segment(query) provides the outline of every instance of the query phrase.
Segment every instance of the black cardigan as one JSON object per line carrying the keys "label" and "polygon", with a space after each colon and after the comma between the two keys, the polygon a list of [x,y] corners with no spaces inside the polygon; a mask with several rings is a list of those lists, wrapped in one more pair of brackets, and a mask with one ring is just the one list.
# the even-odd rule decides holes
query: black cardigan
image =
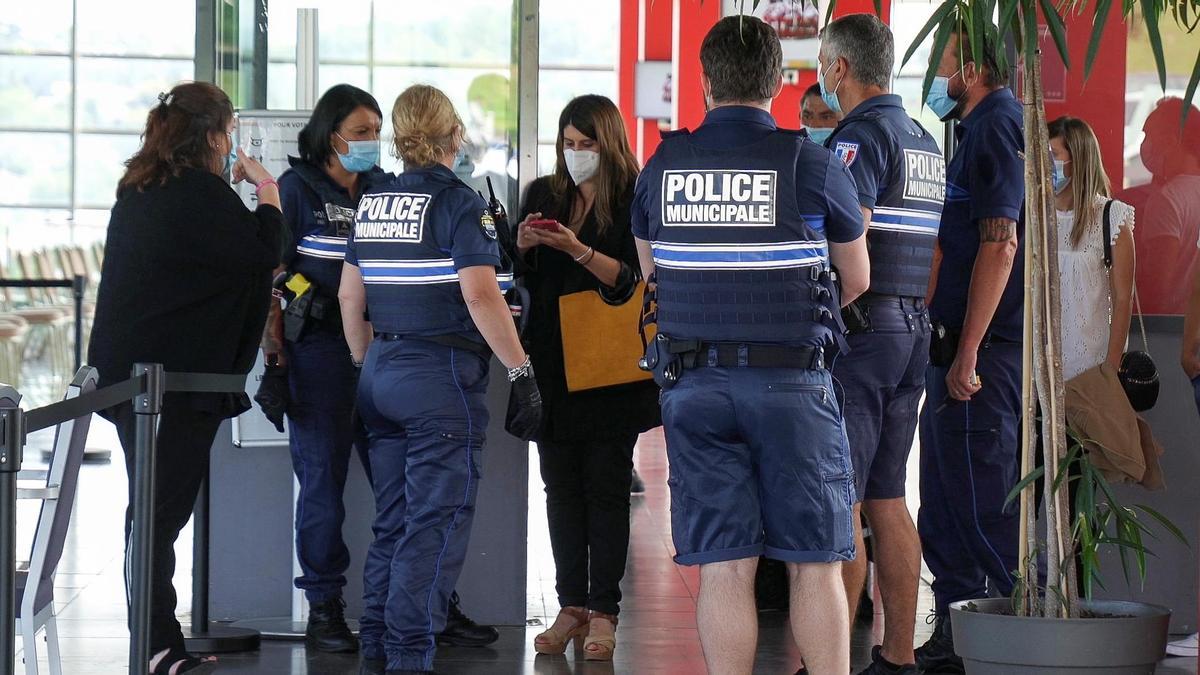
{"label": "black cardigan", "polygon": [[[624,297],[631,288],[609,288],[565,253],[549,247],[539,246],[527,252],[517,272],[530,292],[532,308],[526,339],[545,407],[540,439],[558,442],[573,442],[645,431],[661,424],[657,385],[650,381],[573,393],[567,392],[559,317],[559,296],[586,290],[597,290],[609,296]],[[578,232],[579,241],[620,262],[628,269],[621,275],[627,286],[636,282],[639,268],[636,246],[630,223],[630,209],[633,187],[631,183],[612,206],[613,223],[599,234],[593,209]],[[570,200],[557,197],[551,191],[549,177],[543,177],[530,184],[521,211],[521,219],[533,211],[566,224],[571,212]],[[640,298],[630,298],[631,302],[640,302]]]}
{"label": "black cardigan", "polygon": [[[180,175],[141,191],[123,190],[112,209],[87,361],[99,369],[101,386],[127,379],[135,362],[162,363],[166,371],[244,374],[253,366],[270,299],[272,271],[279,265],[284,221],[279,209],[264,205],[251,212],[222,178],[207,171],[185,169]],[[191,394],[192,405],[233,417],[250,407],[245,393],[239,395]]]}

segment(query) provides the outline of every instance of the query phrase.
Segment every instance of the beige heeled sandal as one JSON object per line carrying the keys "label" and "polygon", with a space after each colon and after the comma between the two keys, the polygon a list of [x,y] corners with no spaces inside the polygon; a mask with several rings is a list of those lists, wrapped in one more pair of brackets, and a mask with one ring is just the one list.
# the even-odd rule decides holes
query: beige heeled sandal
{"label": "beige heeled sandal", "polygon": [[617,625],[617,617],[593,612],[590,619],[601,618],[612,622],[614,633],[610,635],[597,635],[589,634],[584,641],[583,648],[586,661],[598,661],[607,662],[613,660],[616,646],[615,630]]}
{"label": "beige heeled sandal", "polygon": [[[589,619],[584,619],[563,634],[552,627],[535,636],[534,647],[536,653],[550,655],[562,655],[565,651],[568,643],[574,641],[576,650],[584,648],[584,641],[590,631],[590,623]],[[574,613],[564,612],[574,617]]]}

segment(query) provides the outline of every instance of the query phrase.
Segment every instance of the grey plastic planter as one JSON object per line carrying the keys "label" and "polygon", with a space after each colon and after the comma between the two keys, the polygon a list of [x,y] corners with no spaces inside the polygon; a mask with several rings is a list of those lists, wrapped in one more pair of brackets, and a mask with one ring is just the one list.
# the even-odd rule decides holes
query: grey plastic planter
{"label": "grey plastic planter", "polygon": [[[1139,603],[1111,601],[1084,603],[1084,607],[1098,613],[1122,617],[1068,620],[1018,617],[999,614],[1011,605],[1009,599],[986,599],[953,603],[950,607],[955,650],[964,661],[967,675],[1079,675],[1086,673],[1109,675],[1153,675],[1156,663],[1163,658],[1167,639],[1170,610],[1159,606]],[[962,608],[972,603],[977,611],[966,611]]]}

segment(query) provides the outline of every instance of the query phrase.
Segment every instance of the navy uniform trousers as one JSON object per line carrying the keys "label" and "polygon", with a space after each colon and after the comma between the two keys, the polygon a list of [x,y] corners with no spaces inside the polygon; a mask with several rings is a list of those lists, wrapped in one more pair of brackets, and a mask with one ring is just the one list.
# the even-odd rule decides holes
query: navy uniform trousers
{"label": "navy uniform trousers", "polygon": [[375,538],[367,554],[364,572],[364,609],[360,631],[364,659],[386,659],[388,670],[431,670],[436,647],[435,635],[444,629],[449,601],[465,559],[480,475],[480,455],[488,422],[486,399],[488,362],[479,354],[426,341],[376,339],[368,350],[359,387],[359,409],[367,430],[377,516],[373,527]]}
{"label": "navy uniform trousers", "polygon": [[983,387],[966,403],[949,398],[945,380],[949,368],[929,366],[926,377],[926,397],[919,424],[921,446],[919,531],[924,557],[932,574],[936,612],[946,613],[951,602],[987,597],[989,589],[1007,597],[1014,588],[1013,571],[1018,569],[1019,512],[1016,500],[1005,509],[1006,496],[1019,480],[1022,344],[993,341],[979,349],[976,371]]}
{"label": "navy uniform trousers", "polygon": [[364,438],[356,438],[353,411],[357,374],[344,338],[337,332],[320,328],[307,331],[298,342],[285,342],[290,392],[290,402],[287,414],[289,422],[289,445],[299,488],[295,518],[296,546],[301,575],[295,579],[296,587],[305,591],[307,599],[314,603],[340,598],[346,581],[344,575],[350,563],[350,555],[342,535],[345,512],[343,498],[352,446],[357,444],[370,480],[370,473],[365,454]]}

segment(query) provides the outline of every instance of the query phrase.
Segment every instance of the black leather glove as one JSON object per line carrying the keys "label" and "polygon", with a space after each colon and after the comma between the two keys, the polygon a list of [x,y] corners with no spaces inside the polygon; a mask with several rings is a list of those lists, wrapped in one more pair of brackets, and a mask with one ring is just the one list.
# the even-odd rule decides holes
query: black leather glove
{"label": "black leather glove", "polygon": [[511,403],[513,409],[506,428],[511,434],[525,441],[532,440],[537,434],[541,425],[543,411],[542,398],[535,379],[533,370],[531,365],[527,371],[512,382]]}
{"label": "black leather glove", "polygon": [[286,367],[266,365],[259,387],[254,397],[266,417],[280,433],[284,433],[284,417],[289,403],[290,393]]}

